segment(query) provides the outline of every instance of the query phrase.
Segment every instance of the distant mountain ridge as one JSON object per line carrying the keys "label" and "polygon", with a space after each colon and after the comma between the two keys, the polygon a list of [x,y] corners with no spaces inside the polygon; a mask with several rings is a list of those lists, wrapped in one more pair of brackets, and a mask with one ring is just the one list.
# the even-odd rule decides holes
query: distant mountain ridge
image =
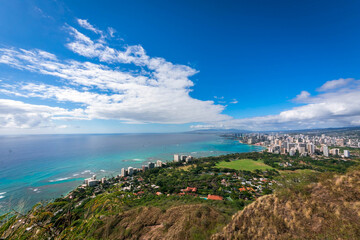
{"label": "distant mountain ridge", "polygon": [[325,128],[309,129],[289,130],[277,130],[257,131],[253,131],[241,129],[234,129],[236,128],[228,129],[201,129],[197,130],[189,131],[189,133],[324,133],[329,132],[350,131],[360,131],[360,127],[358,126],[356,127],[349,127],[329,128]]}
{"label": "distant mountain ridge", "polygon": [[198,130],[190,131],[190,133],[251,133],[252,131],[237,129],[202,129]]}

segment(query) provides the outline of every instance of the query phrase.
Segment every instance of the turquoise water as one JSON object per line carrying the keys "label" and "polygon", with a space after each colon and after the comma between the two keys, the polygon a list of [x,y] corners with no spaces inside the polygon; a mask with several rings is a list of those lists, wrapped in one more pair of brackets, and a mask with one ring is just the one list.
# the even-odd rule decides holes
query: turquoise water
{"label": "turquoise water", "polygon": [[261,151],[261,147],[247,145],[212,134],[198,134],[181,133],[177,134],[128,134],[106,135],[54,135],[20,136],[0,136],[0,214],[12,208],[25,210],[42,200],[50,200],[66,194],[80,184],[88,177],[96,173],[98,177],[119,175],[122,167],[141,167],[145,162],[158,160],[171,161],[176,153],[197,157],[206,156],[214,156],[236,152]]}

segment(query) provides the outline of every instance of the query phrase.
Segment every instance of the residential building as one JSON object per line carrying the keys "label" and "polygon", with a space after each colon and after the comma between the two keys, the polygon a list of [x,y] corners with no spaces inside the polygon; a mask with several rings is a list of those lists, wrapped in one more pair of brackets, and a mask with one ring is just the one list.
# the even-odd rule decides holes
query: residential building
{"label": "residential building", "polygon": [[151,169],[155,167],[155,163],[151,162],[148,162],[148,168]]}
{"label": "residential building", "polygon": [[322,147],[323,155],[327,157],[329,156],[329,150],[327,145],[323,145]]}
{"label": "residential building", "polygon": [[330,152],[332,155],[339,155],[339,151],[340,153],[339,149],[335,148],[333,149],[331,149]]}
{"label": "residential building", "polygon": [[162,167],[163,166],[163,162],[161,160],[157,160],[156,165],[158,167]]}
{"label": "residential building", "polygon": [[121,171],[121,175],[122,177],[126,177],[127,175],[127,170],[124,168],[122,168]]}
{"label": "residential building", "polygon": [[131,176],[132,176],[134,172],[134,168],[132,167],[128,167],[128,175]]}
{"label": "residential building", "polygon": [[350,151],[348,150],[344,150],[344,157],[349,158],[350,156]]}

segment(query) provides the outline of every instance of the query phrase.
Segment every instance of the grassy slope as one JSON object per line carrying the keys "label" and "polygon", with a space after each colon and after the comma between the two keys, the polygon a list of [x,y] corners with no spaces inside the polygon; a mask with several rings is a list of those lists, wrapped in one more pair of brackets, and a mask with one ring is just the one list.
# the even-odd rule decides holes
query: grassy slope
{"label": "grassy slope", "polygon": [[229,162],[224,162],[226,161],[221,162],[216,165],[219,168],[228,168],[238,170],[244,170],[249,171],[260,170],[273,169],[273,168],[265,164],[264,163],[264,162],[260,160],[256,161],[249,159],[239,159],[241,160],[236,160]]}
{"label": "grassy slope", "polygon": [[360,170],[358,169],[347,174],[331,178],[324,178],[318,183],[310,185],[298,183],[280,191],[275,194],[262,197],[236,214],[230,224],[225,227],[222,233],[216,234],[211,238],[214,240],[237,239],[359,239],[360,233]]}
{"label": "grassy slope", "polygon": [[133,197],[122,199],[119,192],[101,194],[85,201],[66,215],[67,202],[57,202],[51,203],[43,208],[36,209],[27,215],[12,219],[0,228],[0,236],[6,239],[32,239],[37,240],[50,238],[55,239],[209,239],[211,235],[222,229],[236,211],[231,205],[221,201],[208,201],[191,197],[181,197],[151,196],[139,199]]}

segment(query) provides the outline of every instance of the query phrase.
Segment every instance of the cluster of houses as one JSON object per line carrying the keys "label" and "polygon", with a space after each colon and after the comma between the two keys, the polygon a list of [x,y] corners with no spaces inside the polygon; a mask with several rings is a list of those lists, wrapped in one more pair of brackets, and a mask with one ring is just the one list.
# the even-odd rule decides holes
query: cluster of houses
{"label": "cluster of houses", "polygon": [[[235,194],[242,199],[248,200],[249,197],[256,198],[262,195],[264,188],[267,188],[272,185],[275,181],[264,177],[257,178],[255,177],[238,175],[237,173],[218,173],[211,172],[207,173],[201,173],[203,174],[218,175],[223,177],[218,184],[218,188],[222,188],[223,195]],[[134,193],[134,195],[139,196],[143,195],[146,188],[157,195],[165,194],[159,191],[159,186],[152,184],[143,184],[143,179],[140,177],[127,177],[122,180],[123,185],[122,190]],[[202,190],[192,186],[188,186],[185,188],[180,190],[180,192],[171,194],[167,194],[167,196],[175,195],[182,196],[192,196],[201,198],[209,200],[215,200],[220,201],[224,200],[224,196],[216,195],[210,192],[206,193]]]}
{"label": "cluster of houses", "polygon": [[[148,162],[147,166],[143,164],[141,168],[127,167],[129,168],[122,168],[121,171],[120,177],[124,177],[131,176],[138,172],[144,172],[149,169],[151,169],[157,167],[163,167],[167,164],[161,160],[157,160],[156,163],[152,162]],[[104,183],[106,182],[106,178],[102,178],[101,180],[97,180],[95,175],[94,175],[90,178],[88,178],[84,180],[84,184],[80,186],[82,187],[86,187],[87,186],[92,187],[96,186],[100,183]],[[174,154],[174,162],[179,162],[190,163],[193,159],[193,157],[191,156],[184,155]]]}
{"label": "cluster of houses", "polygon": [[[256,197],[262,194],[263,187],[271,185],[273,181],[266,178],[254,178],[254,177],[238,175],[235,173],[226,172],[222,173],[208,172],[203,174],[217,175],[222,176],[218,183],[218,187],[223,189],[224,195],[235,193],[241,198],[247,199],[249,195]],[[144,180],[139,176],[135,176],[135,173],[158,167],[163,167],[167,164],[159,160],[155,163],[149,161],[147,165],[144,165],[140,168],[136,168],[130,167],[121,169],[121,174],[117,177],[120,177],[120,182],[122,185],[122,190],[125,191],[134,193],[134,195],[139,196],[143,194],[145,189],[148,189],[157,195],[164,194],[159,191],[159,186],[153,184],[143,183]],[[218,195],[216,195],[208,191],[201,191],[196,187],[189,186],[174,194],[181,196],[187,195],[199,197],[204,199],[222,201],[225,197]],[[101,180],[96,179],[96,175],[94,175],[90,178],[85,179],[84,184],[80,187],[95,187],[102,183],[106,183],[108,179],[104,178],[100,179]],[[186,164],[193,161],[193,157],[184,155],[174,154],[174,162]],[[242,193],[245,193],[246,197],[242,197]]]}

